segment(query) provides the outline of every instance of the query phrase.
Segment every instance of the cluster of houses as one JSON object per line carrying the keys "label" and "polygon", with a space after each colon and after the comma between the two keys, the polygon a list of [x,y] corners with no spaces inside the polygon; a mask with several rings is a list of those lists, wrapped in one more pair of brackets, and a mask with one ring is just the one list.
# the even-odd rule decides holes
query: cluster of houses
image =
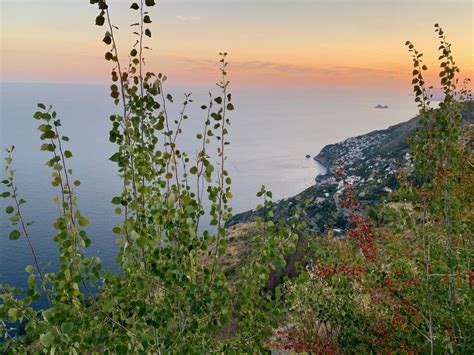
{"label": "cluster of houses", "polygon": [[[405,153],[401,160],[399,156],[383,156],[373,153],[380,151],[380,147],[388,134],[381,132],[374,132],[371,134],[350,138],[340,143],[327,147],[324,158],[328,164],[328,172],[323,176],[317,178],[317,185],[327,189],[320,192],[319,195],[313,198],[313,203],[320,205],[329,200],[333,200],[339,212],[345,215],[349,212],[341,208],[339,202],[339,197],[343,192],[345,187],[344,182],[341,178],[336,178],[333,173],[337,164],[341,163],[346,173],[345,181],[356,188],[360,197],[364,198],[369,191],[375,189],[382,190],[386,195],[393,191],[392,187],[386,186],[389,177],[395,175],[401,166],[411,166],[409,152]],[[333,232],[337,234],[343,231],[338,228],[334,228]]]}

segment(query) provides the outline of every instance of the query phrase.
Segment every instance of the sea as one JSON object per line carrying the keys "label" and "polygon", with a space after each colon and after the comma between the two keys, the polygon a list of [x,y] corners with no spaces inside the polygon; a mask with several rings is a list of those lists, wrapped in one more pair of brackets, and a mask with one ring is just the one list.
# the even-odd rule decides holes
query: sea
{"label": "sea", "polygon": [[[405,121],[416,115],[417,109],[410,90],[350,87],[327,87],[243,86],[232,88],[234,109],[229,115],[231,122],[229,138],[230,142],[226,164],[232,178],[233,198],[231,204],[236,214],[254,208],[259,201],[256,195],[262,184],[272,191],[275,201],[295,195],[315,183],[315,177],[326,169],[311,159],[326,145]],[[75,178],[83,182],[77,189],[79,209],[90,221],[86,231],[93,242],[86,253],[101,257],[105,270],[118,271],[114,260],[117,251],[116,238],[111,229],[120,223],[120,217],[115,215],[111,198],[121,192],[121,184],[114,164],[107,159],[115,152],[115,146],[108,141],[109,116],[119,110],[110,99],[107,85],[95,84],[21,83],[0,83],[0,130],[1,180],[5,177],[4,165],[5,149],[14,145],[14,166],[19,196],[28,202],[22,207],[25,221],[35,221],[29,228],[30,236],[40,262],[52,271],[57,267],[57,249],[52,240],[54,233],[52,225],[58,213],[58,206],[51,201],[57,194],[51,183],[51,171],[45,165],[48,155],[40,150],[38,122],[32,118],[38,102],[53,105],[62,121],[62,132],[71,139],[67,146],[74,156],[69,163]],[[0,198],[0,283],[7,283],[17,287],[25,287],[28,275],[25,271],[26,266],[34,263],[25,238],[13,241],[8,238],[11,228],[5,208],[10,202]],[[198,150],[195,134],[200,132],[205,118],[200,106],[208,101],[208,88],[196,86],[192,87],[170,86],[167,90],[173,94],[176,105],[170,111],[171,117],[177,117],[185,92],[191,92],[194,99],[183,127],[184,133],[178,142],[192,157]],[[388,105],[389,109],[375,109],[379,105]],[[41,308],[45,303],[41,301],[35,306]]]}

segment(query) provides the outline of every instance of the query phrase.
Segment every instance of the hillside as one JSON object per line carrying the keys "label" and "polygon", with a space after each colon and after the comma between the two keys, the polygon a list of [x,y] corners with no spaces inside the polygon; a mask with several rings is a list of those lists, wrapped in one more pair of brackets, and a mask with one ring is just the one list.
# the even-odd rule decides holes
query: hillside
{"label": "hillside", "polygon": [[[378,130],[362,135],[349,138],[341,142],[326,146],[313,158],[327,168],[326,174],[317,176],[315,184],[297,195],[274,203],[272,209],[276,219],[285,219],[291,215],[296,206],[301,205],[305,201],[309,203],[305,208],[306,216],[304,217],[308,224],[310,230],[316,233],[325,233],[331,229],[336,233],[343,233],[347,226],[347,222],[344,216],[345,212],[338,207],[338,193],[343,185],[333,177],[335,167],[338,162],[342,162],[348,175],[348,179],[359,193],[359,197],[364,206],[369,206],[380,201],[398,186],[396,174],[399,169],[410,165],[410,159],[408,151],[408,139],[417,126],[419,120],[418,116],[407,121],[389,127],[383,130]],[[253,221],[257,215],[255,209],[235,215],[227,224],[227,228],[240,223]],[[465,122],[474,122],[474,113],[472,101],[466,105],[463,115]]]}

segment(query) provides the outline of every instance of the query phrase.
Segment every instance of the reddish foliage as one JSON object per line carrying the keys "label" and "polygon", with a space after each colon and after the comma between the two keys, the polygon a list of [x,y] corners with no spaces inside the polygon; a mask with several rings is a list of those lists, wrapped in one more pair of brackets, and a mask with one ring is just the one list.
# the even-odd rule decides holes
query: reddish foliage
{"label": "reddish foliage", "polygon": [[371,230],[370,223],[367,219],[357,214],[352,214],[349,219],[357,227],[349,231],[349,236],[354,238],[358,241],[361,251],[367,260],[371,262],[376,262],[376,247],[374,241],[374,235]]}
{"label": "reddish foliage", "polygon": [[[357,240],[361,251],[367,260],[371,262],[376,262],[376,248],[374,240],[375,238],[371,229],[371,225],[369,220],[363,216],[359,212],[362,208],[362,206],[352,185],[345,179],[343,181],[344,190],[343,193],[343,199],[340,200],[341,207],[348,209],[351,213],[349,220],[355,227],[348,232],[349,236]],[[339,178],[344,178],[345,174],[345,173],[342,163],[338,163],[335,170],[335,176]]]}
{"label": "reddish foliage", "polygon": [[[384,272],[384,278],[375,285],[369,286],[367,290],[370,296],[372,305],[384,308],[387,312],[377,318],[371,326],[372,334],[377,336],[368,339],[376,353],[390,354],[394,351],[398,353],[415,354],[421,352],[425,349],[414,349],[397,335],[400,331],[409,333],[413,323],[423,322],[422,314],[416,309],[407,291],[411,291],[423,285],[423,281],[415,277],[406,277],[400,272],[394,272],[392,277]],[[361,211],[362,205],[352,184],[345,178],[346,174],[342,163],[336,165],[334,176],[343,180],[343,190],[339,198],[341,208],[346,209],[350,214],[348,219],[354,227],[348,231],[348,236],[356,240],[360,250],[369,264],[362,266],[338,265],[333,267],[323,266],[316,267],[312,272],[313,276],[320,279],[327,279],[334,275],[345,275],[359,281],[363,279],[370,265],[377,262],[377,248],[375,244],[375,236],[369,219],[365,217]],[[311,334],[305,329],[294,329],[279,333],[280,337],[276,345],[278,349],[319,354],[335,354],[340,352],[337,345],[337,338],[323,337],[317,334]],[[467,275],[471,283],[474,279],[474,271]]]}
{"label": "reddish foliage", "polygon": [[277,344],[271,344],[280,350],[291,350],[300,353],[306,352],[314,354],[326,355],[334,355],[340,353],[337,346],[329,338],[323,337],[317,334],[310,334],[307,330],[289,329],[291,330],[281,331],[277,332],[277,333],[281,339]]}
{"label": "reddish foliage", "polygon": [[474,271],[469,271],[468,274],[469,285],[472,285],[470,286],[474,285]]}
{"label": "reddish foliage", "polygon": [[348,266],[342,265],[335,267],[320,267],[313,270],[313,275],[317,277],[325,278],[330,276],[334,274],[340,274],[350,276],[355,279],[360,280],[362,276],[365,271],[365,267],[352,266]]}

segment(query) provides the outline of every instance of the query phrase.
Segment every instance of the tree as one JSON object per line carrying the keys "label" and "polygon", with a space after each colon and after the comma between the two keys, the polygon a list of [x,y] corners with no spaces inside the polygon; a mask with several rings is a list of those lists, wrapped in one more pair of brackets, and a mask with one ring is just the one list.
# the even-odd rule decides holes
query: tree
{"label": "tree", "polygon": [[[54,225],[57,231],[54,238],[59,250],[59,270],[45,270],[45,264],[35,258],[35,265],[25,268],[29,274],[27,296],[7,285],[0,286],[0,332],[8,341],[1,345],[1,351],[15,353],[40,349],[44,352],[79,353],[89,352],[138,353],[190,352],[234,350],[261,351],[277,319],[286,309],[276,307],[279,301],[261,289],[271,270],[282,263],[281,255],[291,249],[294,236],[285,226],[277,226],[268,219],[260,229],[262,242],[241,275],[246,281],[237,288],[230,284],[223,270],[222,262],[226,249],[225,221],[230,218],[231,179],[225,165],[230,121],[228,114],[234,110],[227,75],[227,52],[220,53],[220,78],[217,96],[210,94],[209,101],[201,106],[204,118],[202,131],[196,135],[199,152],[193,157],[180,148],[179,138],[189,117],[186,108],[194,103],[190,93],[184,94],[179,117],[171,117],[169,106],[177,104],[166,88],[167,76],[146,71],[144,60],[146,37],[152,37],[150,8],[156,4],[153,0],[133,1],[130,9],[139,20],[131,25],[136,41],[129,53],[125,67],[117,49],[116,32],[106,0],[90,0],[99,10],[95,24],[106,28],[103,39],[107,49],[104,59],[112,63],[110,95],[122,113],[109,116],[112,126],[109,139],[118,149],[109,159],[116,163],[124,190],[110,201],[124,221],[112,230],[120,237],[117,261],[122,269],[119,274],[104,273],[98,256],[86,257],[84,251],[92,242],[85,229],[89,221],[79,211],[75,192],[81,181],[74,180],[70,164],[73,154],[66,148],[69,138],[61,133],[61,120],[52,107],[40,103],[34,117],[40,124],[42,150],[50,154],[47,164],[52,170],[52,183],[57,189],[60,214]],[[13,199],[14,206],[7,208],[14,229],[9,239],[30,238],[21,206],[26,201],[19,198],[12,166],[13,148],[8,151],[6,170],[8,177],[4,182],[6,189],[0,196]],[[32,305],[43,294],[49,298],[49,309],[37,310]],[[203,214],[209,214],[211,226],[200,235],[200,222]],[[26,336],[15,336],[19,321],[24,325]],[[236,330],[223,337],[223,330],[230,325],[237,324]],[[265,199],[271,197],[271,192],[264,190]],[[206,209],[206,199],[211,208]]]}

